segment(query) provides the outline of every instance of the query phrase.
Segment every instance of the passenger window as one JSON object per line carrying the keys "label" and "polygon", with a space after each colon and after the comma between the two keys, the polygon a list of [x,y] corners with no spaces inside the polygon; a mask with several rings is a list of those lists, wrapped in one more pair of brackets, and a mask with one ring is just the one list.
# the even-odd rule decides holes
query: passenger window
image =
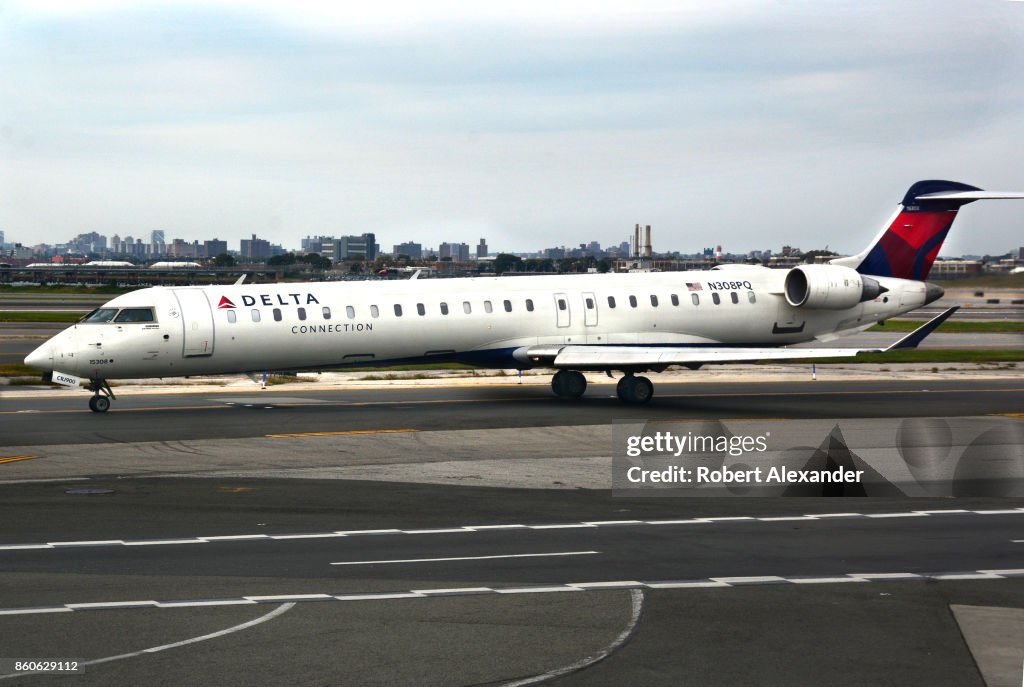
{"label": "passenger window", "polygon": [[526,310],[530,312],[534,312],[534,305],[532,299],[526,299],[525,303],[526,305]]}
{"label": "passenger window", "polygon": [[559,310],[565,311],[567,307],[566,301],[565,300],[560,298],[561,299],[557,299],[557,303]]}
{"label": "passenger window", "polygon": [[700,304],[699,294],[693,293],[691,295],[691,299],[692,303],[696,306]]}
{"label": "passenger window", "polygon": [[371,317],[376,318],[380,317],[379,316],[379,309],[377,305],[371,305],[370,308]]}
{"label": "passenger window", "polygon": [[733,304],[738,304],[739,300],[738,295],[735,291],[730,293],[730,298]]}
{"label": "passenger window", "polygon": [[720,305],[721,301],[719,293],[716,292],[712,294],[712,298],[713,302],[716,305]]}
{"label": "passenger window", "polygon": [[149,322],[154,322],[153,310],[149,308],[126,308],[121,310],[114,320],[115,323],[126,323]]}
{"label": "passenger window", "polygon": [[756,297],[754,292],[752,291],[748,291],[748,301],[752,304],[756,302]]}
{"label": "passenger window", "polygon": [[298,319],[301,321],[305,321],[306,319],[306,311],[304,307],[301,307],[297,308]]}
{"label": "passenger window", "polygon": [[440,311],[442,315],[448,315],[449,313],[449,307],[447,303],[445,302],[441,302],[440,305]]}
{"label": "passenger window", "polygon": [[470,302],[464,300],[463,305],[463,309],[465,314],[471,314],[471,306]]}
{"label": "passenger window", "polygon": [[253,322],[260,322],[261,319],[260,315],[260,311],[256,309],[252,309],[254,310],[251,310],[251,317]]}
{"label": "passenger window", "polygon": [[671,302],[673,306],[679,306],[680,303],[679,298],[677,294],[671,294]]}
{"label": "passenger window", "polygon": [[485,300],[484,302],[484,306],[485,312],[489,314],[493,312],[492,304],[490,300]]}
{"label": "passenger window", "polygon": [[403,316],[402,315],[402,306],[399,304],[395,304],[394,307],[394,314],[399,317]]}
{"label": "passenger window", "polygon": [[616,306],[616,301],[614,297],[613,296],[609,296],[607,300],[608,300],[608,307],[614,309]]}
{"label": "passenger window", "polygon": [[281,311],[279,308],[275,308],[272,310],[274,321],[280,322],[282,320],[282,316]]}
{"label": "passenger window", "polygon": [[650,297],[650,299],[652,307],[658,307],[658,300],[657,296],[652,294]]}
{"label": "passenger window", "polygon": [[593,299],[589,297],[585,299],[586,308],[592,310],[593,310],[595,306],[594,301]]}
{"label": "passenger window", "polygon": [[323,318],[326,320],[330,320],[331,318],[331,311],[329,307],[325,306],[322,309]]}
{"label": "passenger window", "polygon": [[355,317],[355,311],[354,306],[348,305],[350,306],[346,306],[346,315],[348,319],[354,319]]}
{"label": "passenger window", "polygon": [[423,303],[418,303],[417,305],[417,309],[418,315],[423,316],[425,315],[425,307]]}
{"label": "passenger window", "polygon": [[504,310],[507,312],[512,312],[512,304],[510,300],[504,300],[503,302]]}
{"label": "passenger window", "polygon": [[236,321],[236,314],[235,310],[228,310],[227,313],[227,319],[229,323],[235,323]]}
{"label": "passenger window", "polygon": [[637,301],[636,297],[631,295],[630,297],[629,295],[629,302],[631,307],[636,308],[637,306]]}

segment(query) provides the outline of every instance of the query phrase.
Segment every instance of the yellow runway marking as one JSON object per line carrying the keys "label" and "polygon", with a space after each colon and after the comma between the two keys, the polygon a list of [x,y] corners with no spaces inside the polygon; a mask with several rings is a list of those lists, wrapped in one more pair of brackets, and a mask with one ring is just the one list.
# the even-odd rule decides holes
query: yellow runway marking
{"label": "yellow runway marking", "polygon": [[994,416],[1000,416],[1013,418],[1020,419],[1024,419],[1024,413],[998,413]]}
{"label": "yellow runway marking", "polygon": [[420,431],[416,429],[380,429],[378,430],[359,430],[337,431],[276,434],[267,434],[266,437],[273,438],[287,438],[308,437],[331,436],[354,435],[380,434],[395,433],[412,433]]}
{"label": "yellow runway marking", "polygon": [[0,464],[4,463],[8,463],[26,460],[36,458],[36,456],[24,455],[25,456],[20,456],[6,457],[0,458]]}
{"label": "yellow runway marking", "polygon": [[[110,412],[114,413],[145,412],[176,410],[199,410],[226,409],[232,407],[223,405],[198,405],[194,406],[165,406],[146,408],[119,408]],[[87,407],[82,409],[43,410],[0,411],[0,415],[17,414],[55,414],[78,413],[92,413]]]}

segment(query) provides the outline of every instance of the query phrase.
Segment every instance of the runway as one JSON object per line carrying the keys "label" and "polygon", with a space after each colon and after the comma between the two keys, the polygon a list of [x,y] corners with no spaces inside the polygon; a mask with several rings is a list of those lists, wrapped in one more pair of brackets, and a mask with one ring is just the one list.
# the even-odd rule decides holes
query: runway
{"label": "runway", "polygon": [[13,388],[0,395],[0,416],[11,422],[6,434],[8,446],[28,448],[39,445],[177,441],[255,437],[286,434],[396,430],[435,431],[605,425],[617,420],[722,419],[778,418],[785,419],[965,416],[1020,412],[1024,405],[1024,383],[1014,376],[995,379],[858,381],[847,373],[835,373],[832,380],[751,383],[702,383],[700,373],[691,373],[695,382],[661,382],[655,374],[655,400],[647,406],[625,406],[616,399],[613,383],[592,384],[583,398],[572,402],[554,398],[545,383],[519,385],[502,377],[467,386],[420,386],[294,391],[286,385],[262,391],[254,384],[251,392],[159,393],[159,386],[150,393],[119,396],[108,415],[88,412],[86,391],[60,390],[42,395],[20,394]]}
{"label": "runway", "polygon": [[[850,442],[884,441],[916,418],[940,419],[955,429],[961,423],[990,423],[1012,433],[1021,431],[1024,387],[1015,376],[992,379],[658,383],[653,404],[639,408],[620,405],[610,384],[592,384],[583,400],[556,400],[545,386],[480,380],[478,384],[385,388],[209,390],[187,393],[124,393],[105,416],[88,412],[80,392],[3,393],[0,410],[6,441],[0,455],[0,620],[6,632],[6,657],[77,659],[84,667],[75,684],[404,684],[715,685],[739,683],[753,675],[767,685],[839,684],[982,685],[1019,677],[1024,583],[1024,498],[737,498],[612,496],[609,490],[613,421],[642,420],[792,432],[813,449],[836,422]],[[56,681],[58,677],[11,678],[11,684]]]}

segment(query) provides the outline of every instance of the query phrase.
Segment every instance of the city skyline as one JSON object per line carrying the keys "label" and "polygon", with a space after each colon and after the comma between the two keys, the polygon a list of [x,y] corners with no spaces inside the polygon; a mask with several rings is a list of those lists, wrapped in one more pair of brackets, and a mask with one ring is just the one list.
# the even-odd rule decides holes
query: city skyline
{"label": "city skyline", "polygon": [[[488,5],[388,3],[345,9],[299,0],[293,3],[217,1],[197,6],[158,5],[128,0],[9,2],[0,13],[0,95],[6,106],[0,117],[0,225],[10,242],[53,243],[85,231],[146,237],[155,228],[190,242],[215,236],[234,244],[254,233],[273,243],[295,247],[302,236],[375,233],[383,249],[405,241],[466,241],[487,235],[493,252],[535,252],[555,235],[616,245],[637,221],[655,226],[663,246],[827,245],[839,252],[855,252],[867,244],[913,181],[948,177],[994,190],[1024,190],[1024,175],[1013,150],[1024,133],[1024,3],[686,3],[502,3]],[[948,253],[1003,253],[1020,242],[1023,227],[999,202],[966,207],[946,245]]]}

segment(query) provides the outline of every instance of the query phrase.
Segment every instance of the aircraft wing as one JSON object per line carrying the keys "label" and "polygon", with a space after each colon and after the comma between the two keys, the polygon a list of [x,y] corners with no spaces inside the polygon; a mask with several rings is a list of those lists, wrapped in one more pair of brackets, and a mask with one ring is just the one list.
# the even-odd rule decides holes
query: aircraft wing
{"label": "aircraft wing", "polygon": [[[754,348],[750,347],[708,346],[691,347],[677,346],[599,346],[567,345],[554,350],[545,345],[543,353],[549,356],[554,353],[552,365],[559,368],[578,369],[606,369],[640,367],[660,367],[674,365],[696,365],[733,362],[752,362],[772,360],[821,359],[854,356],[865,353],[874,353],[915,347],[958,309],[958,305],[947,310],[886,348],[818,348],[770,347]],[[542,357],[542,351],[528,351],[526,355]]]}

